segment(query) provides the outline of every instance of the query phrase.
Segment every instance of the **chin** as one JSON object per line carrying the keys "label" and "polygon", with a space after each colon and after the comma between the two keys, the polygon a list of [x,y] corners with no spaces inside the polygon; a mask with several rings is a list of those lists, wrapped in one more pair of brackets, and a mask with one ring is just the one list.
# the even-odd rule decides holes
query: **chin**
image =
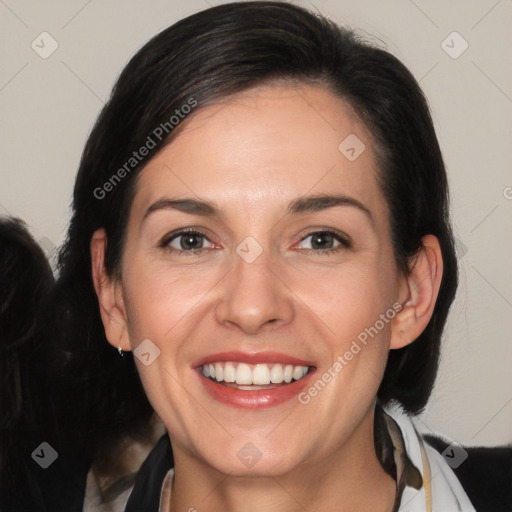
{"label": "chin", "polygon": [[235,477],[277,477],[290,472],[300,463],[297,450],[293,450],[292,446],[288,445],[283,451],[283,443],[279,442],[278,446],[268,441],[255,438],[252,442],[249,436],[245,436],[242,441],[236,440],[222,447],[214,453],[204,453],[204,462],[221,473]]}

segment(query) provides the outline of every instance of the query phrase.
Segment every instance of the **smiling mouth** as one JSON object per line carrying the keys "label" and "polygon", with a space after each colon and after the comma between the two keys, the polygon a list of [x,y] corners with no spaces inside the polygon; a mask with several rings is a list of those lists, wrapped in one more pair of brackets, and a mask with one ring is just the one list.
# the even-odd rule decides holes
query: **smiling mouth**
{"label": "smiling mouth", "polygon": [[217,362],[215,363],[207,363],[199,367],[198,369],[202,375],[211,381],[223,386],[243,390],[270,389],[280,386],[284,386],[293,382],[300,380],[308,374],[312,367],[278,363],[270,364],[250,364],[235,362]]}

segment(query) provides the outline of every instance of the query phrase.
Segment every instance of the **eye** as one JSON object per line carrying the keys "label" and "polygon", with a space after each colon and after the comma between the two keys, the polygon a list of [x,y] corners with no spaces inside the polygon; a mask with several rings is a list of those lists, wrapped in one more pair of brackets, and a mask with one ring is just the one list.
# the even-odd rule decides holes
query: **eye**
{"label": "eye", "polygon": [[208,241],[212,245],[214,244],[207,238],[205,234],[198,231],[191,231],[181,231],[168,236],[162,240],[161,246],[166,249],[170,250],[172,252],[189,252],[195,253],[200,252],[208,248],[204,246],[205,241]]}
{"label": "eye", "polygon": [[[305,250],[306,254],[311,251],[323,253],[335,252],[351,246],[351,245],[348,239],[332,231],[323,230],[325,231],[318,231],[312,232],[302,238],[298,247]],[[311,247],[301,247],[301,245],[308,245]]]}

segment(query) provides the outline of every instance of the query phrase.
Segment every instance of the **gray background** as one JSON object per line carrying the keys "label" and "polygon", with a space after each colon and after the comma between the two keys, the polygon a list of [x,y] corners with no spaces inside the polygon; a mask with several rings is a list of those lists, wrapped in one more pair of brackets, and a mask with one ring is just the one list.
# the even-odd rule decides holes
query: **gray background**
{"label": "gray background", "polygon": [[[451,185],[453,219],[461,262],[461,283],[446,332],[443,356],[437,384],[428,408],[418,421],[419,428],[436,431],[462,443],[490,445],[512,441],[512,345],[511,341],[512,319],[512,136],[512,2],[508,0],[462,0],[447,2],[440,0],[393,0],[380,2],[367,0],[295,2],[315,8],[342,24],[350,25],[379,39],[408,66],[420,82],[430,102]],[[78,0],[37,2],[0,0],[1,65],[0,88],[0,113],[2,120],[0,187],[0,213],[22,217],[52,257],[65,235],[74,180],[84,142],[117,76],[134,52],[153,35],[182,17],[221,2],[211,0],[123,1]],[[39,55],[51,49],[52,40],[41,32],[48,32],[59,46],[46,60]]]}

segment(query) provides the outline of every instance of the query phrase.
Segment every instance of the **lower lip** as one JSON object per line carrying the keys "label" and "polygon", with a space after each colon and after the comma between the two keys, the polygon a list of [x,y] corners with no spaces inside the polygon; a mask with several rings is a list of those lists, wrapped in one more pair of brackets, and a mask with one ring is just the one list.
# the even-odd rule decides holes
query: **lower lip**
{"label": "lower lip", "polygon": [[308,384],[315,371],[313,367],[304,378],[289,384],[278,386],[274,388],[255,390],[242,390],[235,388],[231,388],[214,382],[203,376],[201,372],[196,371],[205,389],[215,400],[234,407],[249,409],[259,409],[268,408],[279,405],[297,396]]}

